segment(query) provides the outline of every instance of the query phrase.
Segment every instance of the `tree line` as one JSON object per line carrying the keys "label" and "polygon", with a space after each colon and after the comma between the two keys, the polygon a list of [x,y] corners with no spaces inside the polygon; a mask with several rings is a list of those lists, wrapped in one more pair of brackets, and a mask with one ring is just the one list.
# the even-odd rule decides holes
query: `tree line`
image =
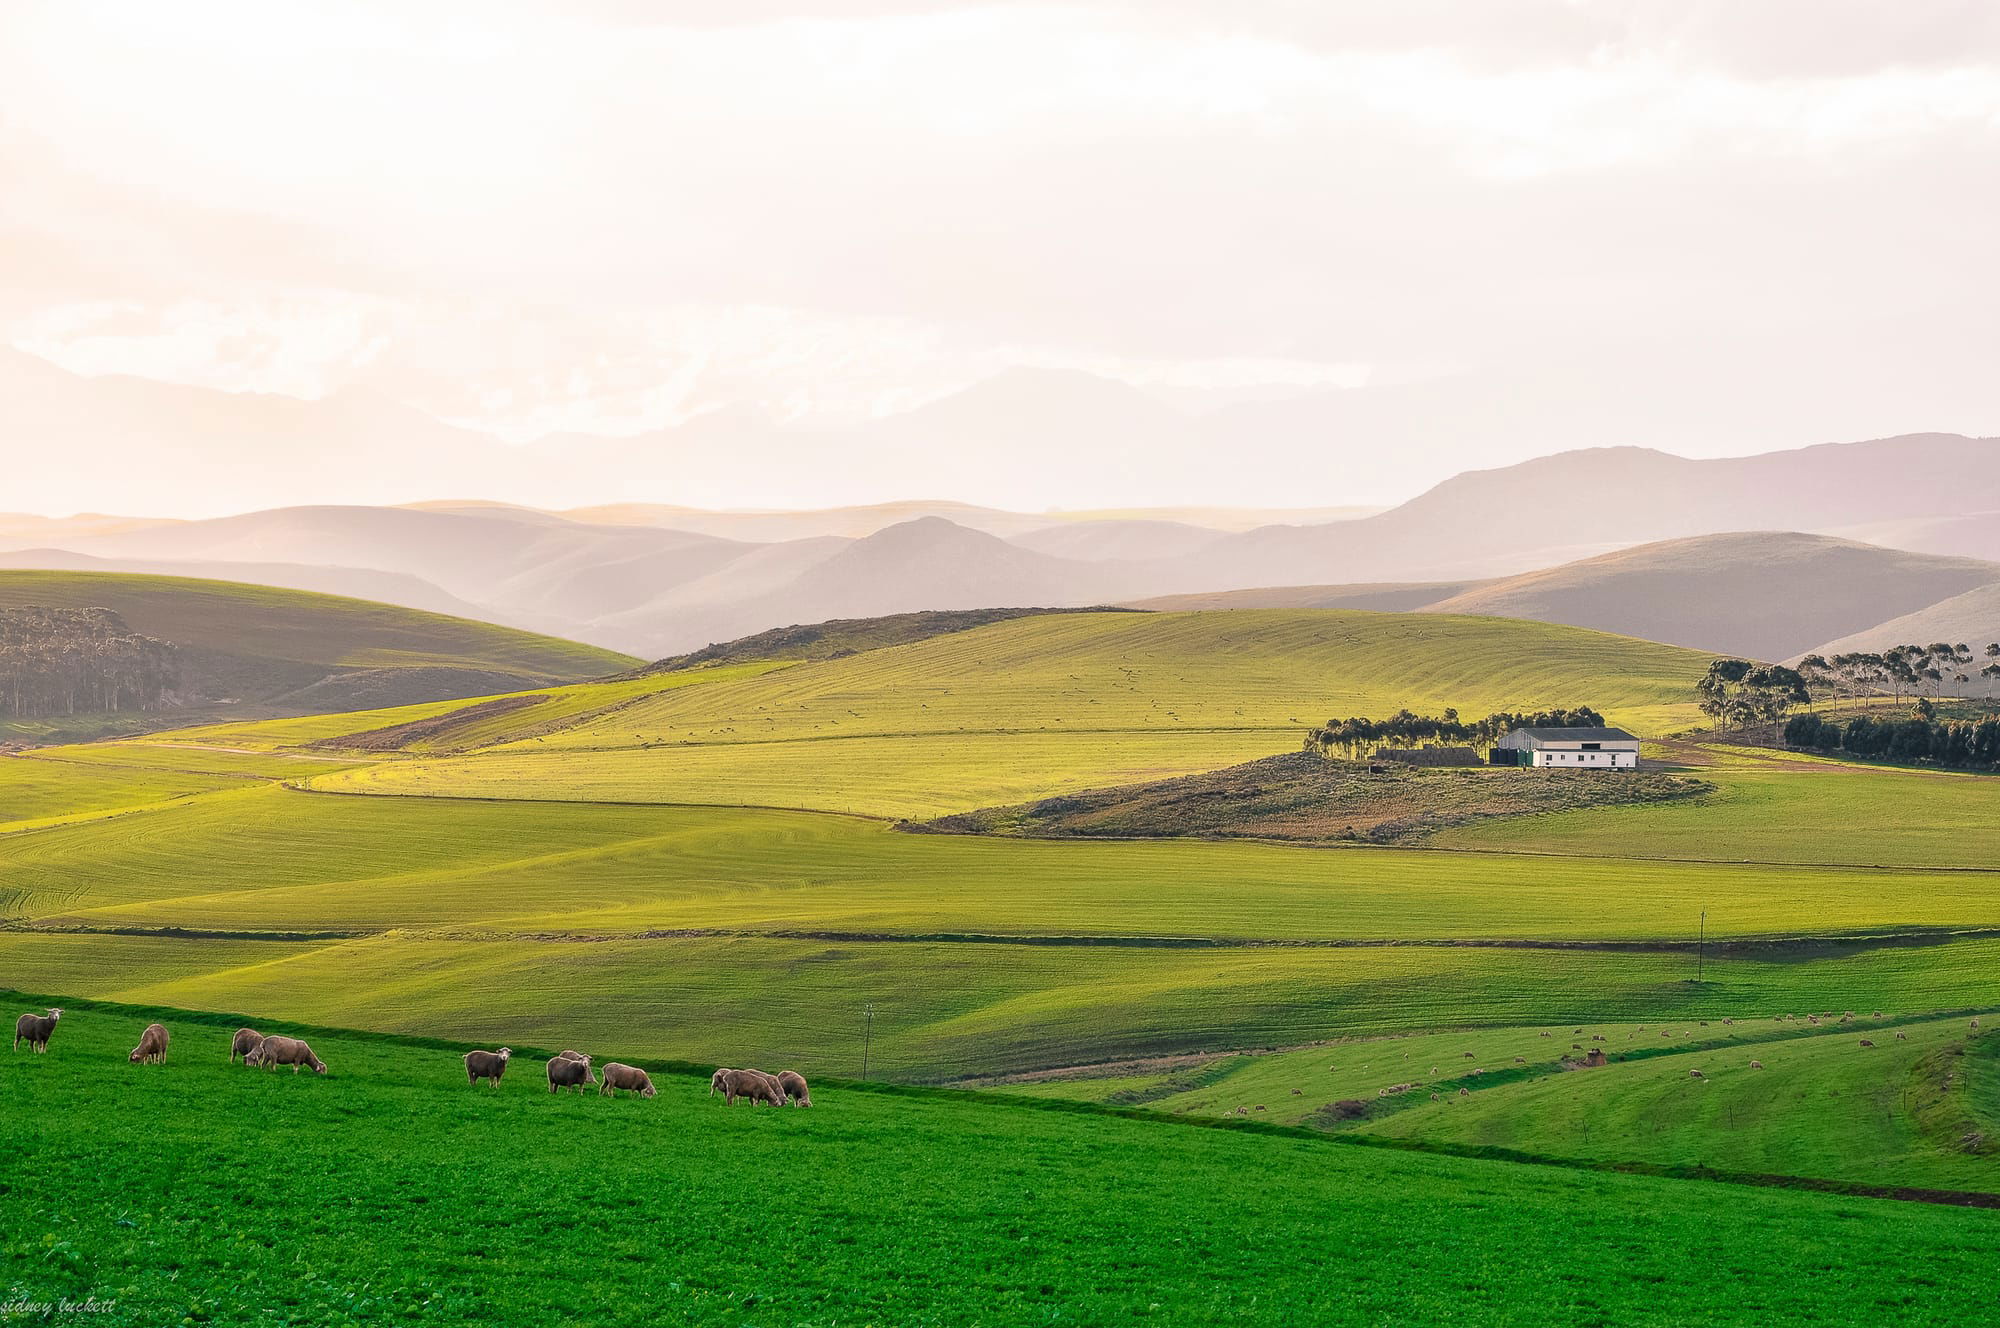
{"label": "tree line", "polygon": [[1332,720],[1307,732],[1304,747],[1326,757],[1339,755],[1358,760],[1381,745],[1415,746],[1428,742],[1487,745],[1519,727],[1604,727],[1604,717],[1588,706],[1531,713],[1496,712],[1479,720],[1463,721],[1455,708],[1448,708],[1439,716],[1419,715],[1405,708],[1382,720],[1359,717]]}
{"label": "tree line", "polygon": [[[1918,696],[1938,697],[1947,685],[1965,686],[1975,677],[1990,679],[2000,678],[2000,642],[1989,643],[1978,654],[1966,643],[1942,643],[1899,645],[1878,653],[1862,652],[1839,653],[1829,658],[1814,653],[1800,660],[1799,670],[1818,696],[1847,699],[1889,695],[1898,700]],[[1974,669],[1982,658],[1988,662]]]}
{"label": "tree line", "polygon": [[179,679],[173,644],[132,631],[117,612],[106,608],[56,608],[30,607],[0,609],[0,717],[19,719],[127,710],[152,710],[173,702]]}
{"label": "tree line", "polygon": [[1947,766],[1972,769],[2000,769],[2000,718],[1990,717],[1977,721],[1940,722],[1920,716],[1896,720],[1856,716],[1843,723],[1808,713],[1793,716],[1783,729],[1787,747],[1902,762],[1928,761]]}

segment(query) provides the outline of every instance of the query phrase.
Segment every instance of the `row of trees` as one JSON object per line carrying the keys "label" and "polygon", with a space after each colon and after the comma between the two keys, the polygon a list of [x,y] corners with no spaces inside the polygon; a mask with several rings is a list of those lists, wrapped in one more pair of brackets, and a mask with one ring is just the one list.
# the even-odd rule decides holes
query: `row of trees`
{"label": "row of trees", "polygon": [[1967,643],[1942,643],[1900,645],[1878,653],[1862,652],[1839,653],[1829,658],[1814,653],[1801,660],[1799,670],[1817,696],[1849,699],[1888,695],[1897,698],[1924,696],[1936,698],[1949,686],[1963,687],[1975,678],[2000,678],[2000,642],[1989,643],[1977,654]]}
{"label": "row of trees", "polygon": [[1809,704],[1813,698],[1806,678],[1800,671],[1781,665],[1765,665],[1734,658],[1714,659],[1707,673],[1696,685],[1698,708],[1717,726],[1746,726],[1757,722],[1776,723],[1798,705]]}
{"label": "row of trees", "polygon": [[1793,716],[1784,728],[1785,744],[1796,748],[1902,762],[1928,761],[1948,766],[1976,769],[2000,769],[2000,718],[1989,717],[1976,722],[1937,722],[1919,716],[1898,720],[1857,716],[1841,724],[1810,713]]}
{"label": "row of trees", "polygon": [[1428,743],[1489,745],[1517,727],[1603,727],[1605,722],[1596,710],[1586,706],[1533,713],[1497,712],[1475,721],[1462,721],[1457,710],[1448,708],[1439,716],[1419,715],[1405,708],[1382,720],[1359,717],[1332,720],[1309,731],[1304,747],[1328,757],[1337,755],[1359,760],[1379,746],[1416,746]]}
{"label": "row of trees", "polygon": [[23,719],[84,713],[155,709],[172,702],[178,679],[173,644],[132,631],[116,612],[107,608],[0,608],[0,717]]}

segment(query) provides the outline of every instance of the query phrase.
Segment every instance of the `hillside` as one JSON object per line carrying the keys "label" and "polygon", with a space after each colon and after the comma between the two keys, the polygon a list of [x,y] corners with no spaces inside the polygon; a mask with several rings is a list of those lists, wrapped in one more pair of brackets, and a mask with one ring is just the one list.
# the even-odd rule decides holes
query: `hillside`
{"label": "hillside", "polygon": [[1389,762],[1378,772],[1363,764],[1327,760],[1312,752],[1292,752],[1239,766],[1135,786],[1084,791],[1012,807],[989,808],[901,827],[920,832],[1017,835],[1042,838],[1255,838],[1299,842],[1354,841],[1380,843],[1420,840],[1438,829],[1488,820],[1695,797],[1711,788],[1698,780],[1652,772],[1605,779],[1584,771],[1407,768]]}
{"label": "hillside", "polygon": [[[1811,652],[1828,656],[1846,652],[1878,652],[1896,645],[1944,642],[1970,644],[1984,665],[1984,646],[2000,640],[2000,582],[1971,589],[1860,631],[1820,643]],[[1963,690],[1972,695],[1995,695],[1995,680],[1974,678]],[[1954,683],[1949,690],[1956,695],[1962,688]]]}
{"label": "hillside", "polygon": [[[1829,1321],[1921,1266],[1927,1313],[1974,1322],[1988,1299],[1983,1255],[2000,1224],[1991,1213],[1548,1169],[1349,1147],[1289,1131],[1206,1128],[959,1093],[816,1081],[811,1110],[722,1105],[693,1067],[647,1058],[657,1097],[550,1095],[538,1080],[546,1052],[521,1045],[496,1089],[468,1088],[460,1058],[472,1044],[257,1022],[307,1038],[329,1074],[264,1073],[223,1063],[234,1019],[174,1009],[72,1004],[47,1054],[1,1060],[0,1148],[37,1157],[0,1191],[0,1272],[20,1302],[108,1303],[107,1323],[248,1322],[274,1304],[313,1324],[500,1322],[878,1324],[977,1322],[1269,1324],[1273,1301],[1317,1324],[1382,1323],[1418,1312],[1434,1322],[1560,1321],[1581,1298],[1615,1322],[1723,1321],[1747,1309],[1774,1322]],[[164,1065],[129,1066],[124,1053],[154,1018],[174,1037]],[[1734,1268],[1728,1283],[1684,1274],[1689,1265]],[[616,1042],[585,1044],[602,1061],[635,1053]],[[1323,1265],[1334,1249],[1351,1268],[1332,1279]]]}
{"label": "hillside", "polygon": [[1791,533],[1753,532],[1704,536],[1644,545],[1491,583],[1430,604],[1428,612],[1490,615],[1566,623],[1725,654],[1770,660],[1788,659],[1827,640],[2000,579],[2000,564],[1896,551],[1827,537]]}
{"label": "hillside", "polygon": [[[117,717],[112,728],[160,728],[227,707],[229,714],[274,715],[336,711],[506,691],[598,676],[629,667],[634,661],[607,651],[484,623],[347,598],[218,581],[94,572],[0,570],[0,606],[103,607],[115,610],[133,630],[176,645],[186,709]],[[69,731],[67,723],[18,730],[40,736]]]}
{"label": "hillside", "polygon": [[[1080,613],[1030,616],[740,680],[632,698],[604,714],[460,759],[396,762],[325,782],[349,790],[770,805],[923,817],[1213,769],[1297,748],[1306,728],[1331,716],[1456,707],[1472,713],[1586,703],[1645,733],[1683,725],[1694,717],[1690,690],[1708,658],[1693,652],[1561,626],[1487,619],[1331,610],[1249,610],[1229,614]],[[256,734],[237,731],[230,741],[254,746]]]}
{"label": "hillside", "polygon": [[654,662],[644,672],[667,672],[717,664],[767,660],[825,660],[894,645],[900,645],[1002,621],[1042,614],[1109,611],[1102,609],[996,608],[988,609],[927,611],[854,619],[839,619],[774,629]]}
{"label": "hillside", "polygon": [[1386,612],[1413,612],[1489,583],[1486,581],[1454,581],[1336,585],[1275,586],[1238,590],[1203,592],[1158,596],[1132,601],[1130,606],[1158,611],[1196,611],[1273,608],[1361,609]]}

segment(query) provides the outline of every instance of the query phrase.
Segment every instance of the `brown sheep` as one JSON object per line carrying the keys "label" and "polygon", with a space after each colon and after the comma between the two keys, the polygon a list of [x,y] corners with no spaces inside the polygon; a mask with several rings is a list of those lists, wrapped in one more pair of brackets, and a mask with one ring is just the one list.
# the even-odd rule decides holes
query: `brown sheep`
{"label": "brown sheep", "polygon": [[309,1045],[302,1040],[281,1035],[274,1035],[265,1038],[246,1060],[247,1064],[269,1069],[289,1065],[296,1076],[301,1068],[310,1068],[318,1075],[326,1075],[327,1067],[312,1051]]}
{"label": "brown sheep", "polygon": [[1906,1040],[1906,1034],[1899,1030],[1895,1035],[1895,1040]]}
{"label": "brown sheep", "polygon": [[1700,1069],[1691,1069],[1689,1072],[1691,1078],[1698,1080],[1705,1080],[1705,1075]]}
{"label": "brown sheep", "polygon": [[586,1085],[596,1085],[598,1081],[592,1073],[588,1056],[566,1054],[559,1055],[548,1062],[546,1069],[549,1091],[553,1094],[564,1088],[575,1088],[580,1095]]}
{"label": "brown sheep", "polygon": [[254,1052],[264,1040],[264,1035],[252,1028],[245,1027],[237,1030],[232,1039],[229,1062],[234,1065],[240,1055],[247,1065],[249,1055]]}
{"label": "brown sheep", "polygon": [[619,1089],[638,1092],[641,1096],[649,1098],[656,1096],[655,1088],[646,1072],[636,1067],[617,1062],[610,1062],[603,1067],[599,1094],[615,1097]]}
{"label": "brown sheep", "polygon": [[1875,1047],[1875,1043],[1869,1039],[1860,1039],[1858,1044],[1862,1047],[1869,1048]]}
{"label": "brown sheep", "polygon": [[720,1091],[724,1094],[726,1105],[732,1106],[739,1096],[748,1098],[753,1104],[785,1105],[785,1093],[775,1077],[754,1069],[724,1069],[716,1070],[712,1077],[710,1094]]}
{"label": "brown sheep", "polygon": [[511,1058],[511,1048],[503,1047],[496,1052],[477,1050],[466,1053],[463,1059],[468,1077],[468,1086],[475,1086],[482,1079],[487,1080],[492,1087],[497,1088]]}
{"label": "brown sheep", "polygon": [[[775,1077],[791,1105],[799,1107],[811,1107],[812,1103],[807,1082],[797,1071],[787,1070],[778,1073]],[[1301,1090],[1293,1089],[1294,1095],[1301,1095]]]}
{"label": "brown sheep", "polygon": [[50,1007],[43,1016],[24,1014],[17,1019],[14,1047],[16,1052],[24,1039],[28,1041],[32,1052],[39,1053],[45,1052],[50,1035],[64,1012],[61,1008]]}
{"label": "brown sheep", "polygon": [[128,1056],[129,1063],[164,1063],[167,1055],[170,1034],[163,1024],[155,1022],[148,1025],[143,1032],[138,1044]]}
{"label": "brown sheep", "polygon": [[1752,1060],[1749,1064],[1749,1068],[1760,1070],[1764,1068],[1763,1063],[1759,1060]]}

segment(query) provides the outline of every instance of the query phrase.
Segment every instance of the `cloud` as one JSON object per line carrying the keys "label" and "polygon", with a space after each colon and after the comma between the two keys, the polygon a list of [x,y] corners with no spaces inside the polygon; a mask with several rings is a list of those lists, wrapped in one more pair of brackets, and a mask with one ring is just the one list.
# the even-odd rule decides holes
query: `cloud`
{"label": "cloud", "polygon": [[1536,372],[1622,344],[1667,392],[1721,340],[1775,355],[1800,328],[1854,326],[1839,373],[1893,362],[1882,327],[1952,346],[1992,336],[1967,291],[2000,276],[1984,229],[2000,194],[2000,10],[1968,3],[1495,0],[1134,0],[1004,6],[903,1],[396,5],[374,0],[297,7],[205,0],[163,8],[65,0],[10,7],[0,25],[0,334],[72,367],[303,395],[360,387],[520,438],[551,430],[631,432],[730,409],[829,426],[920,403],[1013,364],[1088,369],[1179,396],[1468,372]]}

